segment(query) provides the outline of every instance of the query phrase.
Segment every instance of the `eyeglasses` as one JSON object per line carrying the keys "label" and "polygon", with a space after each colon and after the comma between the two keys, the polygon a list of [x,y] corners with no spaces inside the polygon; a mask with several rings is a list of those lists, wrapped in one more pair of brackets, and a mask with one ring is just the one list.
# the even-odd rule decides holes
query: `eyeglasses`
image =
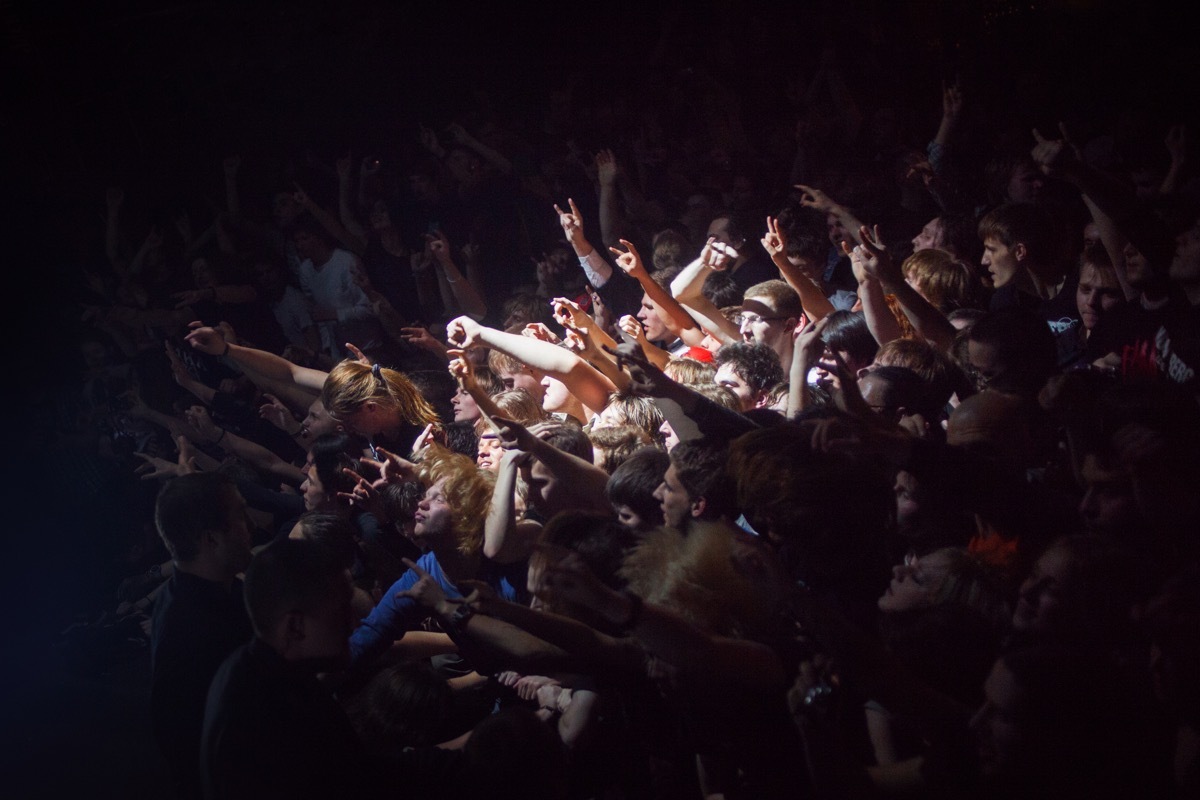
{"label": "eyeglasses", "polygon": [[755,314],[742,313],[735,318],[740,328],[743,325],[753,325],[762,322],[768,322],[786,319],[787,317],[781,316],[769,317],[765,317]]}

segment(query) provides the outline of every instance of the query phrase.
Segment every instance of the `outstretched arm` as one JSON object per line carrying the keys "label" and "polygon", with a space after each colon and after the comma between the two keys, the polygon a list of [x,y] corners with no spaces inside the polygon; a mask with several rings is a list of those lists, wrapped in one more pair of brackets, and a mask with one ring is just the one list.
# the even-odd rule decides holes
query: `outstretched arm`
{"label": "outstretched arm", "polygon": [[859,231],[859,239],[862,243],[853,249],[860,254],[862,268],[867,276],[879,281],[884,290],[893,294],[918,333],[932,344],[946,352],[951,347],[957,332],[942,312],[932,305],[906,282],[899,266],[894,263],[879,238],[877,228],[873,234],[864,225]]}
{"label": "outstretched arm", "polygon": [[596,413],[603,409],[616,387],[606,377],[580,357],[571,351],[543,341],[482,326],[468,317],[458,317],[447,325],[448,340],[452,345],[466,349],[474,346],[485,345],[511,356],[562,381],[576,398],[587,408]]}
{"label": "outstretched arm", "polygon": [[637,280],[647,295],[668,314],[675,328],[680,332],[688,330],[698,330],[699,327],[679,302],[665,289],[657,284],[651,277],[634,245],[626,240],[619,240],[627,251],[623,252],[616,248],[609,249],[617,258],[617,265],[625,272]]}
{"label": "outstretched arm", "polygon": [[272,379],[290,382],[307,389],[320,392],[329,373],[299,366],[273,353],[230,343],[223,338],[220,332],[197,321],[188,324],[192,331],[184,338],[194,349],[214,355],[226,357],[239,365]]}

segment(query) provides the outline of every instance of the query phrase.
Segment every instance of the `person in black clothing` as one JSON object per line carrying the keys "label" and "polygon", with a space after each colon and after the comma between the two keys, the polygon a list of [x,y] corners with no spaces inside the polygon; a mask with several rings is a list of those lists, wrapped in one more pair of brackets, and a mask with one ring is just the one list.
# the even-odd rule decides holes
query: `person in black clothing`
{"label": "person in black clothing", "polygon": [[154,735],[169,766],[178,793],[185,797],[200,797],[198,759],[205,700],[210,682],[224,658],[252,635],[237,574],[245,568],[251,558],[251,530],[246,514],[246,504],[231,479],[217,473],[194,473],[178,477],[163,487],[156,502],[156,526],[174,562],[174,573],[155,605],[151,641],[152,673],[151,700]]}

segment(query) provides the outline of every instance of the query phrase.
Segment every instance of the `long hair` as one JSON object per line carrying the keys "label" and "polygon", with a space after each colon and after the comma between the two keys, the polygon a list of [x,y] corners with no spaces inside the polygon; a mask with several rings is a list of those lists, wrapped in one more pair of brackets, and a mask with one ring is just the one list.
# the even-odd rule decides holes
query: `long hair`
{"label": "long hair", "polygon": [[353,360],[344,360],[335,366],[328,376],[322,388],[322,402],[331,417],[343,424],[367,402],[372,400],[393,409],[408,423],[419,426],[423,426],[438,420],[437,413],[403,372],[377,366],[371,367]]}

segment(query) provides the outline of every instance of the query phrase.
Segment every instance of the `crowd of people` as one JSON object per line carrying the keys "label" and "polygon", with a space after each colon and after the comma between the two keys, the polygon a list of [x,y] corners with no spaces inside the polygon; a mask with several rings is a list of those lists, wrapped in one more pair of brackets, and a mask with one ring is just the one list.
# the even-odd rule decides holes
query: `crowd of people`
{"label": "crowd of people", "polygon": [[[171,230],[132,227],[123,189],[106,192],[105,267],[88,274],[81,388],[64,404],[72,445],[117,472],[124,530],[107,546],[126,555],[114,618],[142,629],[151,646],[153,734],[181,797],[327,796],[365,792],[422,797],[639,798],[728,797],[1191,797],[1200,789],[1200,380],[1200,189],[1191,127],[1129,111],[1119,123],[990,134],[979,124],[987,98],[954,81],[927,87],[942,112],[917,131],[863,105],[829,51],[806,86],[792,86],[794,129],[747,130],[721,77],[692,71],[646,89],[645,106],[552,92],[540,119],[519,129],[499,114],[419,129],[404,158],[332,152],[281,179],[234,155],[213,166],[225,196],[207,228],[182,215]],[[274,192],[247,198],[246,186],[274,182]]]}

